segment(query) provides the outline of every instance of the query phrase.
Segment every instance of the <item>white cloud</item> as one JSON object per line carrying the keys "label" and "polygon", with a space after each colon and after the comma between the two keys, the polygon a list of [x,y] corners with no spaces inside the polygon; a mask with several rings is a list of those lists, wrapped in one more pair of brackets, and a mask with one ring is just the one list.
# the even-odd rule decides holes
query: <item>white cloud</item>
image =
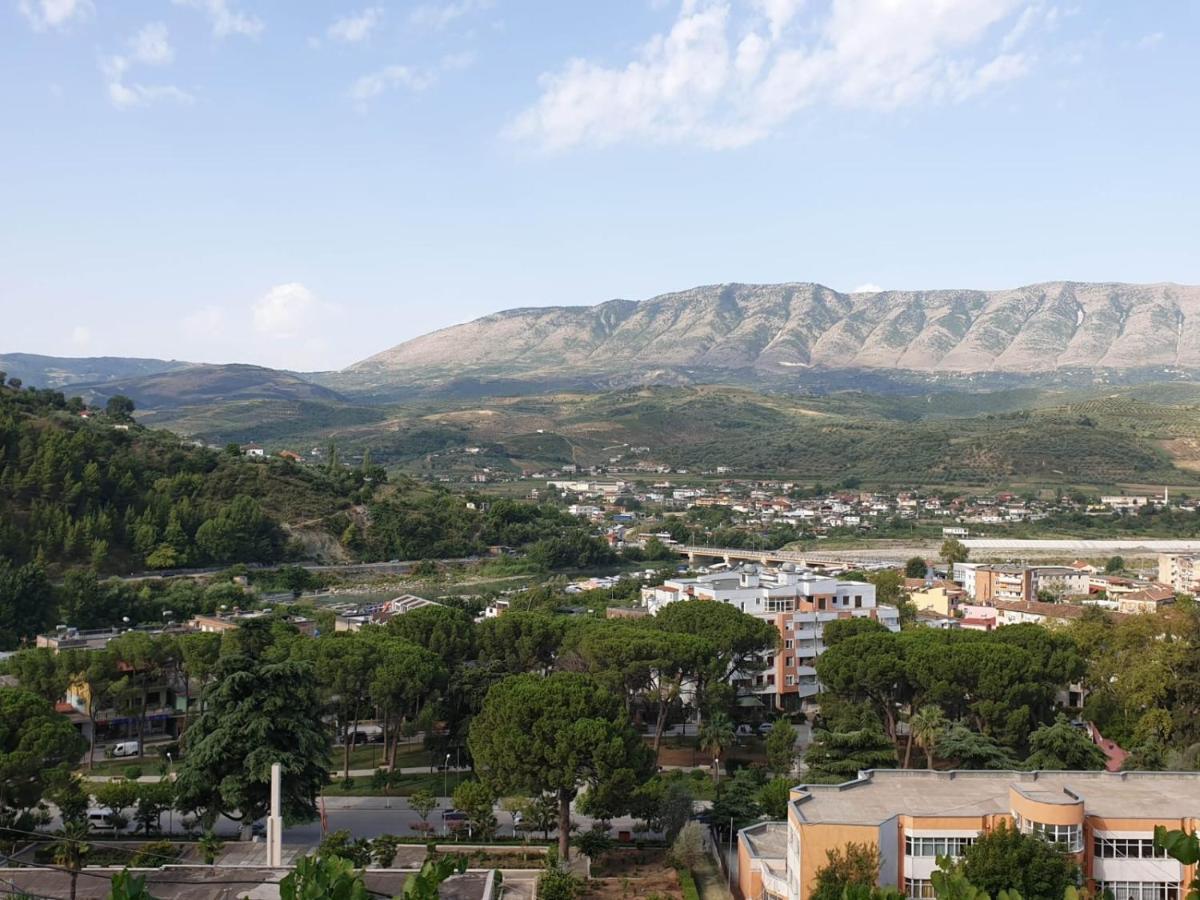
{"label": "white cloud", "polygon": [[201,308],[183,318],[182,323],[182,329],[189,338],[209,338],[222,336],[227,333],[227,317],[224,310],[219,307],[210,305]]}
{"label": "white cloud", "polygon": [[106,80],[107,91],[111,102],[120,109],[146,105],[162,100],[184,103],[192,103],[192,95],[173,85],[147,85],[139,83],[127,83],[126,77],[134,66],[165,66],[174,59],[174,52],[169,40],[167,27],[163,23],[155,22],[143,26],[129,41],[129,53],[110,56],[101,61],[101,68]]}
{"label": "white cloud", "polygon": [[852,289],[851,293],[878,293],[883,292],[884,288],[874,283],[869,282],[860,285]]}
{"label": "white cloud", "polygon": [[762,138],[802,109],[818,104],[886,110],[930,102],[959,102],[1027,73],[1033,56],[1017,50],[1034,20],[1010,26],[1007,39],[994,31],[1023,7],[1021,0],[939,0],[931,3],[900,0],[835,0],[800,22],[801,0],[683,0],[668,32],[652,36],[624,66],[572,58],[561,70],[541,76],[541,96],[512,122],[507,133],[553,151],[581,144],[602,145],[633,139],[667,142],[695,141],[711,147],[740,146]]}
{"label": "white cloud", "polygon": [[319,320],[330,308],[320,302],[316,296],[302,284],[293,282],[275,286],[255,302],[252,308],[252,319],[255,332],[264,337],[276,340],[286,340],[295,339],[319,325]]}
{"label": "white cloud", "polygon": [[326,33],[331,39],[347,43],[356,43],[364,41],[381,21],[383,14],[383,9],[377,6],[367,8],[358,13],[345,16],[334,21],[328,28]]}
{"label": "white cloud", "polygon": [[1142,37],[1136,44],[1137,49],[1145,50],[1153,48],[1162,42],[1165,38],[1165,34],[1160,31],[1148,34]]}
{"label": "white cloud", "polygon": [[389,65],[354,82],[349,91],[349,97],[361,108],[365,108],[368,101],[379,96],[387,91],[398,88],[404,88],[414,92],[423,90],[433,83],[435,77],[427,72],[404,65]]}
{"label": "white cloud", "polygon": [[72,330],[70,337],[71,343],[75,350],[79,352],[85,351],[92,345],[92,334],[88,327],[81,325],[75,325]]}
{"label": "white cloud", "polygon": [[414,25],[422,28],[441,29],[445,28],[455,21],[468,15],[490,9],[494,4],[494,0],[448,0],[450,2],[428,3],[417,6],[410,14],[410,22]]}
{"label": "white cloud", "polygon": [[95,11],[91,0],[19,0],[18,9],[34,30],[39,31],[62,28],[74,20],[81,20],[91,15]]}
{"label": "white cloud", "polygon": [[169,63],[173,60],[174,53],[169,41],[167,28],[162,22],[154,22],[144,26],[130,41],[134,61],[150,65],[161,65]]}
{"label": "white cloud", "polygon": [[224,37],[232,35],[255,37],[261,33],[265,26],[260,18],[230,8],[228,0],[172,0],[177,5],[197,9],[205,13],[211,22],[213,33],[216,37]]}

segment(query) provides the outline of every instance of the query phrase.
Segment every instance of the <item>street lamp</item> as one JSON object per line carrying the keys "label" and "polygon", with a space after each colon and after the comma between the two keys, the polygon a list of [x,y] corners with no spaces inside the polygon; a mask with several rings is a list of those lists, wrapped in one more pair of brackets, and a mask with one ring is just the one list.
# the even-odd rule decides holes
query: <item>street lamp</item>
{"label": "street lamp", "polygon": [[715,754],[713,760],[715,772],[716,785],[720,786],[719,785],[720,777],[720,759],[719,754]]}
{"label": "street lamp", "polygon": [[449,765],[451,757],[451,753],[446,752],[443,770],[444,772],[444,796],[449,797],[448,788],[448,783]]}
{"label": "street lamp", "polygon": [[[169,837],[173,835],[173,824],[174,802],[173,799],[168,810],[169,818]],[[165,753],[168,763],[168,769],[166,774],[166,778],[171,779],[173,774],[171,770],[173,763],[172,755],[169,751]]]}

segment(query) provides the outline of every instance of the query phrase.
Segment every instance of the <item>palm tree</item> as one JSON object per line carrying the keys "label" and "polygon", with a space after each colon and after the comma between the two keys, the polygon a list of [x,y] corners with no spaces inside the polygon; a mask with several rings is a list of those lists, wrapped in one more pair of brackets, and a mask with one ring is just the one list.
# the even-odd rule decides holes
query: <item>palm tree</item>
{"label": "palm tree", "polygon": [[70,876],[70,900],[75,900],[78,875],[91,851],[91,846],[85,842],[89,834],[88,825],[84,822],[75,821],[64,824],[62,835],[53,845],[53,858],[55,863],[66,870]]}
{"label": "palm tree", "polygon": [[735,733],[733,725],[727,715],[719,711],[715,711],[707,719],[700,728],[699,735],[699,746],[702,751],[707,751],[713,756],[719,780],[719,757],[734,743]]}
{"label": "palm tree", "polygon": [[929,705],[921,708],[909,717],[909,742],[906,752],[906,768],[909,761],[909,752],[914,741],[924,752],[928,769],[933,771],[933,751],[949,722],[940,707]]}

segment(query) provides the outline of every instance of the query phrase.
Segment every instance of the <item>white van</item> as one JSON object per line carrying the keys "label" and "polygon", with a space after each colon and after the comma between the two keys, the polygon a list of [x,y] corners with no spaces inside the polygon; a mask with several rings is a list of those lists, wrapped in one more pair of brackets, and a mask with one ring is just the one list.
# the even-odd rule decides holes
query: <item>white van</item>
{"label": "white van", "polygon": [[119,742],[112,746],[111,755],[114,758],[137,756],[140,751],[140,745],[138,741],[130,741],[126,742]]}
{"label": "white van", "polygon": [[108,831],[113,830],[112,818],[112,809],[105,807],[88,808],[87,817],[87,821],[89,829],[95,831]]}

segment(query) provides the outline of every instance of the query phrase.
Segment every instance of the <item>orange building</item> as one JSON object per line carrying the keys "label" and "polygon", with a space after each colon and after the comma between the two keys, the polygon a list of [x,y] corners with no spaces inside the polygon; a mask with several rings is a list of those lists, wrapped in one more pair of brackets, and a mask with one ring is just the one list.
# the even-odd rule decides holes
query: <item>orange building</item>
{"label": "orange building", "polygon": [[1184,867],[1153,847],[1153,827],[1194,830],[1200,825],[1200,773],[1128,772],[1061,772],[873,770],[846,784],[800,786],[792,791],[787,822],[768,822],[746,828],[739,834],[738,881],[744,900],[808,900],[829,850],[854,842],[876,846],[882,859],[879,885],[900,888],[909,898],[933,898],[930,878],[939,855],[958,856],[983,833],[993,830],[1002,822],[1062,844],[1075,854],[1088,883],[1098,890],[1109,890],[1117,900],[1180,900],[1197,867]]}

